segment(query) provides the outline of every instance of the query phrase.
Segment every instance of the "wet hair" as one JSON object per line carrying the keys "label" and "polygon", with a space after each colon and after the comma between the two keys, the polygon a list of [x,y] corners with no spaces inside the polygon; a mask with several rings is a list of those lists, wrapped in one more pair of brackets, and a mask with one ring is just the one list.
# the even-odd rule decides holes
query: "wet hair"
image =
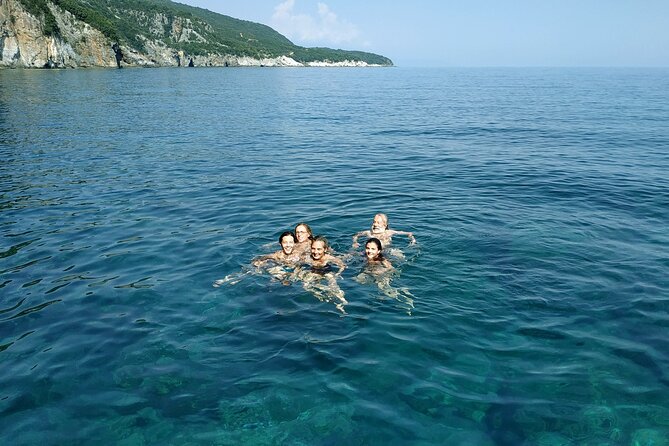
{"label": "wet hair", "polygon": [[324,236],[318,235],[314,237],[313,237],[311,242],[313,246],[313,243],[319,241],[323,243],[326,253],[329,249],[329,244],[327,240]]}
{"label": "wet hair", "polygon": [[385,227],[387,230],[388,226],[388,218],[386,214],[380,213],[376,213],[374,217],[381,216],[383,220],[385,223]]}
{"label": "wet hair", "polygon": [[285,231],[280,235],[279,240],[279,244],[281,244],[284,237],[290,236],[292,237],[294,241],[296,241],[296,237],[292,231]]}
{"label": "wet hair", "polygon": [[383,249],[381,241],[377,238],[373,237],[368,239],[365,243],[365,247],[369,244],[375,244],[377,247],[379,251],[375,259],[380,260],[382,260],[384,257],[382,253],[382,249]]}
{"label": "wet hair", "polygon": [[377,238],[373,237],[371,238],[370,238],[366,241],[365,246],[366,246],[371,243],[372,243],[376,244],[378,249],[380,253],[383,249],[381,241]]}
{"label": "wet hair", "polygon": [[312,230],[309,225],[303,222],[299,222],[295,227],[295,228],[294,232],[297,233],[297,228],[301,226],[304,226],[309,236],[308,238],[311,240],[313,240],[313,234]]}

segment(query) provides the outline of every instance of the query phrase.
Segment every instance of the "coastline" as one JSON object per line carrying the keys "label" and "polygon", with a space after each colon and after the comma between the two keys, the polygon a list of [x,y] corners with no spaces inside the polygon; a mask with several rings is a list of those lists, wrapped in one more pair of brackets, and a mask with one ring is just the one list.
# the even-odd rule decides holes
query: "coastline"
{"label": "coastline", "polygon": [[[378,56],[365,60],[364,53],[325,49],[327,54],[313,52],[300,56],[301,48],[293,46],[276,51],[268,49],[275,41],[260,45],[251,45],[253,39],[247,38],[240,32],[239,42],[209,42],[196,31],[203,32],[191,18],[178,17],[170,19],[158,12],[145,20],[145,35],[137,36],[135,44],[130,44],[117,36],[113,37],[79,18],[71,12],[49,2],[47,10],[57,31],[47,29],[44,12],[28,10],[19,0],[7,0],[0,3],[0,68],[74,68],[169,67],[346,67],[393,66],[391,59]],[[197,50],[185,50],[178,46],[185,43],[200,45]],[[209,44],[217,47],[204,49],[200,47]],[[235,44],[244,50],[235,51]],[[310,61],[299,61],[295,59],[315,59]]]}

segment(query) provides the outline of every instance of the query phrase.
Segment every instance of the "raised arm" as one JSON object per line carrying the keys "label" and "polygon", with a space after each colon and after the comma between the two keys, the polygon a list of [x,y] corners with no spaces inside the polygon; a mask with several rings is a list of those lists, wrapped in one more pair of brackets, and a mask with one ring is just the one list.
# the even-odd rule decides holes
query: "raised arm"
{"label": "raised arm", "polygon": [[360,246],[358,240],[358,238],[362,236],[366,236],[369,237],[370,235],[370,231],[360,231],[353,236],[353,242],[352,244],[353,248],[357,248]]}
{"label": "raised arm", "polygon": [[395,230],[391,230],[393,236],[394,235],[405,235],[407,236],[409,240],[409,244],[412,245],[416,244],[416,240],[412,232],[403,231]]}
{"label": "raised arm", "polygon": [[334,256],[331,255],[329,260],[336,265],[340,269],[335,274],[340,276],[346,267],[346,266],[343,260],[338,257]]}
{"label": "raised arm", "polygon": [[276,260],[277,253],[271,253],[273,254],[268,254],[259,256],[255,258],[251,262],[253,266],[259,267],[265,263],[270,260]]}

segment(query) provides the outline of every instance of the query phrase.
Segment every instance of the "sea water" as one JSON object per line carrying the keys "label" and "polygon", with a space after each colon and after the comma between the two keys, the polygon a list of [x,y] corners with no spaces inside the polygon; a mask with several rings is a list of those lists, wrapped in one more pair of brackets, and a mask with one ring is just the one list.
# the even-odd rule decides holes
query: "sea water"
{"label": "sea water", "polygon": [[[669,69],[307,69],[242,69],[0,70],[0,435],[3,445],[55,444],[526,445],[669,445]],[[343,313],[295,283],[285,285],[266,274],[246,274],[239,283],[213,287],[213,281],[246,270],[252,258],[278,249],[278,235],[303,220],[329,239],[337,254],[351,253],[351,235],[369,228],[376,212],[388,214],[391,228],[413,232],[418,242],[414,248],[400,235],[392,243],[406,254],[391,285],[414,296],[414,309],[385,295],[374,284],[357,283],[359,248],[339,282],[348,302]]]}

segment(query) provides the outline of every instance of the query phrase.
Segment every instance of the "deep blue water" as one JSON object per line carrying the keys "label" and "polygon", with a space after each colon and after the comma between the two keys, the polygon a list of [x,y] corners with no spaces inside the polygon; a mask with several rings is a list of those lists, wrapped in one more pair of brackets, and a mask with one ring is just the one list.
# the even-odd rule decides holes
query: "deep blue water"
{"label": "deep blue water", "polygon": [[[669,445],[669,69],[247,69],[1,70],[0,77],[0,443],[18,445],[53,444],[536,445]],[[414,295],[415,308],[385,297],[376,287],[355,282],[360,265],[353,261],[339,282],[349,301],[345,315],[296,284],[285,286],[265,275],[246,275],[238,284],[212,288],[212,281],[244,270],[254,256],[276,250],[278,234],[303,220],[328,237],[338,253],[349,251],[353,233],[367,228],[376,212],[388,213],[391,227],[414,232],[419,245],[407,248],[401,236],[394,240],[407,256],[393,285]]]}

